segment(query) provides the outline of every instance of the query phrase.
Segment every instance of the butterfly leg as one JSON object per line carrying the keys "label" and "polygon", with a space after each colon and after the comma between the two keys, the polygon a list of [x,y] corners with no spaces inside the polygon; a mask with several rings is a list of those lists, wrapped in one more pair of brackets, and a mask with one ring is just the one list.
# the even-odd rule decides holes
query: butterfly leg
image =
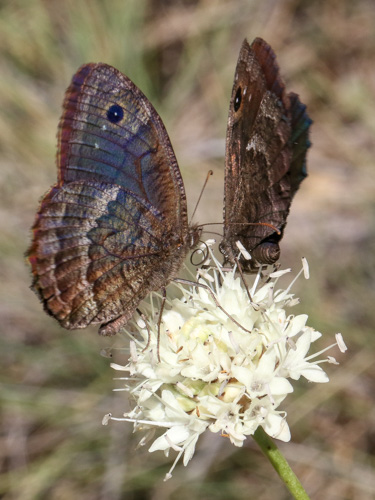
{"label": "butterfly leg", "polygon": [[235,259],[236,265],[243,283],[245,287],[247,294],[251,304],[253,304],[253,301],[247,284],[243,273],[242,267],[239,260],[236,257]]}
{"label": "butterfly leg", "polygon": [[123,325],[124,327],[131,317],[133,313],[133,311],[132,310],[130,316],[129,313],[121,316],[107,323],[103,323],[100,327],[98,333],[103,336],[112,336],[116,334],[123,327]]}
{"label": "butterfly leg", "polygon": [[162,289],[162,299],[158,321],[157,328],[158,328],[157,333],[157,357],[159,362],[161,361],[160,356],[160,344],[161,326],[162,316],[166,300],[166,289],[164,286]]}

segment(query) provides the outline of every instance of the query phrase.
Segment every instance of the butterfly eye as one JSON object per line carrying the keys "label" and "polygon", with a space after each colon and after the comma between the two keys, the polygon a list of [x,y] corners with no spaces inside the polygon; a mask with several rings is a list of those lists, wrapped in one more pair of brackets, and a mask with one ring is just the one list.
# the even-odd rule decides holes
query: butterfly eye
{"label": "butterfly eye", "polygon": [[116,104],[114,104],[109,108],[107,112],[107,116],[108,120],[112,123],[116,123],[120,122],[123,118],[124,116],[124,112],[122,107]]}
{"label": "butterfly eye", "polygon": [[242,90],[240,86],[237,90],[234,101],[234,111],[237,112],[240,107],[242,99]]}

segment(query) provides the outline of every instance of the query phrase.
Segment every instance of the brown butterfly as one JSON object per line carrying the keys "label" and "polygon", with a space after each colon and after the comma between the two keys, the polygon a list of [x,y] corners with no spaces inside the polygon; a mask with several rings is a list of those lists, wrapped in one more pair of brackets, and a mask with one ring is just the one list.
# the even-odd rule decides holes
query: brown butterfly
{"label": "brown butterfly", "polygon": [[158,114],[144,94],[124,75],[114,68],[105,64],[86,64],[78,70],[65,94],[62,117],[59,126],[57,159],[58,181],[43,198],[33,226],[33,240],[27,254],[33,273],[33,289],[40,298],[47,313],[55,317],[64,328],[71,329],[84,328],[90,324],[100,324],[100,334],[114,335],[131,317],[140,301],[151,291],[163,288],[175,277],[189,249],[197,244],[200,232],[197,227],[188,225],[185,190],[179,168],[166,130]]}
{"label": "brown butterfly", "polygon": [[274,52],[264,40],[256,38],[250,46],[245,39],[238,58],[230,104],[227,132],[224,205],[224,237],[220,247],[226,262],[234,264],[239,253],[237,245],[238,240],[251,255],[251,261],[247,260],[241,255],[239,259],[242,269],[252,271],[259,264],[271,264],[277,261],[280,255],[279,242],[282,238],[292,199],[301,182],[306,176],[306,152],[310,145],[309,138],[309,128],[312,122],[306,112],[306,108],[295,93],[286,93],[284,83],[280,76]]}

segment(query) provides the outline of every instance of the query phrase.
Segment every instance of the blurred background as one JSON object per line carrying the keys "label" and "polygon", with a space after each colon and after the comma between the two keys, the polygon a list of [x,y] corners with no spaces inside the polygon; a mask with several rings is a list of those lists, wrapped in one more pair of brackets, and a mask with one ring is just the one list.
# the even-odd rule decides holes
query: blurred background
{"label": "blurred background", "polygon": [[344,356],[336,349],[329,352],[340,361],[340,366],[324,365],[331,382],[321,386],[300,382],[285,403],[293,441],[279,445],[312,498],[339,499],[375,499],[374,449],[375,445],[374,284],[375,98],[375,8],[373,0],[262,0],[176,0],[65,0],[1,0],[0,5],[0,253],[1,404],[0,497],[6,499],[193,499],[289,499],[274,470],[249,438],[240,450],[218,435],[204,436],[189,467],[178,466],[171,481],[162,481],[174,457],[166,458],[159,452],[151,454],[144,448],[136,450],[137,436],[133,436],[131,424],[111,422],[106,428],[101,425],[102,416],[110,411],[119,416],[126,408],[124,393],[113,393],[115,373],[99,352],[111,342],[96,335],[96,328],[68,333],[43,312],[39,301],[29,288],[31,277],[23,256],[30,240],[30,230],[40,198],[56,180],[55,156],[57,127],[64,93],[74,72],[82,63],[102,61],[111,64],[129,76],[149,98],[165,122],[186,184],[190,214],[209,168],[214,170],[195,219],[201,222],[222,221],[224,146],[228,108],[235,66],[242,40],[261,36],[274,47],[287,87],[299,94],[314,122],[308,159],[309,176],[295,197],[282,244],[282,266],[300,270],[300,256],[307,256],[311,270],[311,281],[300,280],[294,289],[302,304],[290,312],[310,314],[308,324],[325,333],[316,350],[332,344],[335,332],[342,332],[350,350]]}

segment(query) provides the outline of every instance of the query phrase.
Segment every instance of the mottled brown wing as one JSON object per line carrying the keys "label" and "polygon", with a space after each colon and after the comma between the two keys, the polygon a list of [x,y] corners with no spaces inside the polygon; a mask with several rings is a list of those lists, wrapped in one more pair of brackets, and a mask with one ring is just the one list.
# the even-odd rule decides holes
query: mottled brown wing
{"label": "mottled brown wing", "polygon": [[[225,260],[234,263],[239,251],[235,243],[239,240],[252,256],[252,260],[250,264],[241,257],[242,266],[246,270],[251,270],[257,264],[267,264],[275,262],[279,256],[279,248],[278,243],[282,237],[292,198],[306,174],[305,155],[309,146],[308,133],[311,121],[305,112],[305,106],[301,104],[295,94],[286,95],[285,86],[280,76],[274,53],[269,45],[261,39],[256,38],[251,46],[244,40],[238,59],[230,104],[227,132],[224,207],[224,238],[221,244],[221,250],[225,256]],[[271,224],[271,227],[259,223]]]}
{"label": "mottled brown wing", "polygon": [[115,333],[132,315],[139,302],[151,291],[164,286],[175,276],[190,245],[185,192],[181,176],[169,138],[160,117],[146,97],[125,75],[105,64],[86,64],[79,69],[66,93],[59,128],[57,161],[58,165],[58,183],[43,197],[33,228],[33,239],[28,255],[33,274],[33,288],[43,302],[46,311],[57,319],[63,327],[70,329],[83,328],[90,324],[102,324],[100,332],[107,335]]}

